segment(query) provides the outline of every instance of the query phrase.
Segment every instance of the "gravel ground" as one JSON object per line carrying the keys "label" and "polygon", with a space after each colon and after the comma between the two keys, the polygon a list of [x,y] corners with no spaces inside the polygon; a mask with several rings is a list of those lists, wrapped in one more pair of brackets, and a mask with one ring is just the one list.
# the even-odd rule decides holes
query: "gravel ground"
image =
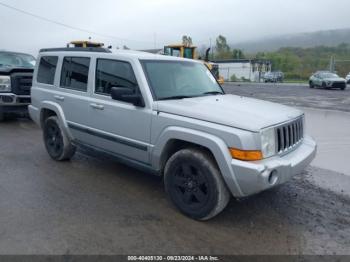
{"label": "gravel ground", "polygon": [[[58,163],[51,160],[45,151],[41,137],[41,131],[29,120],[19,120],[2,123],[0,127],[0,254],[221,254],[350,254],[350,189],[349,178],[334,172],[311,167],[288,183],[273,190],[239,201],[233,199],[226,210],[213,220],[203,223],[190,220],[179,213],[168,201],[163,189],[163,183],[160,178],[147,175],[117,163],[112,158],[100,155],[78,153],[70,162]],[[327,177],[332,177],[332,183],[327,182]]]}
{"label": "gravel ground", "polygon": [[232,93],[238,95],[272,101],[292,106],[303,107],[308,107],[322,109],[329,109],[350,112],[350,87],[349,87],[343,91],[338,89],[327,90],[325,89],[310,89],[307,85],[279,84],[247,83],[225,83],[224,88],[227,93]]}

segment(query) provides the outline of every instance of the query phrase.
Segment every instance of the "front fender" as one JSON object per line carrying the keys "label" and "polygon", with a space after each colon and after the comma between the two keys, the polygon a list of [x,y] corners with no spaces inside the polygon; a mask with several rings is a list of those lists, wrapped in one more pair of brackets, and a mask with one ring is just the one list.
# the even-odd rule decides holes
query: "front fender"
{"label": "front fender", "polygon": [[189,129],[181,127],[168,127],[162,132],[157,141],[153,149],[151,159],[152,165],[156,170],[160,170],[161,166],[161,157],[164,149],[165,149],[168,142],[175,139],[187,142],[196,144],[204,147],[211,151],[218,165],[222,175],[227,185],[231,192],[235,196],[241,196],[242,193],[231,165],[232,159],[226,144],[222,139],[213,135],[203,132],[196,130]]}

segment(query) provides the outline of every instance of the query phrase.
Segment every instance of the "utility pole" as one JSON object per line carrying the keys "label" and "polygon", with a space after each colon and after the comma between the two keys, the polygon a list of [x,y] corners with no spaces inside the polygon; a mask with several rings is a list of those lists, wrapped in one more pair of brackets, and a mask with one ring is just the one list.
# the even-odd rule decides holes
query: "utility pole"
{"label": "utility pole", "polygon": [[334,72],[335,70],[335,60],[333,55],[332,54],[330,61],[330,63],[329,68],[330,72]]}
{"label": "utility pole", "polygon": [[210,45],[211,55],[211,59],[209,60],[213,60],[214,58],[214,51],[212,45],[212,38],[208,39],[210,40]]}

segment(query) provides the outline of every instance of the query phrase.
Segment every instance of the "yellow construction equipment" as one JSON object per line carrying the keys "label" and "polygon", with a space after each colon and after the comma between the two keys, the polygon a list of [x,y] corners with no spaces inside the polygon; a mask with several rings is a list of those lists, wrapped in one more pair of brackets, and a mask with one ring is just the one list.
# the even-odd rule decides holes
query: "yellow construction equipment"
{"label": "yellow construction equipment", "polygon": [[80,40],[78,41],[73,41],[68,44],[67,43],[67,47],[70,47],[72,45],[75,47],[87,48],[91,47],[98,48],[102,48],[104,45],[104,43],[95,42],[82,40],[82,41]]}
{"label": "yellow construction equipment", "polygon": [[169,45],[164,47],[164,54],[166,55],[179,57],[191,59],[195,59],[197,58],[196,53],[197,46],[187,46],[183,44],[175,44],[173,45]]}
{"label": "yellow construction equipment", "polygon": [[[175,44],[171,45],[168,45],[164,47],[164,55],[179,57],[183,58],[194,59],[199,60],[199,59],[196,52],[197,48],[196,46],[191,46],[183,44]],[[203,62],[216,78],[219,84],[224,84],[224,80],[222,76],[219,75],[219,68],[218,64],[209,61],[209,57],[210,47],[206,52],[206,56],[204,61],[202,60]]]}

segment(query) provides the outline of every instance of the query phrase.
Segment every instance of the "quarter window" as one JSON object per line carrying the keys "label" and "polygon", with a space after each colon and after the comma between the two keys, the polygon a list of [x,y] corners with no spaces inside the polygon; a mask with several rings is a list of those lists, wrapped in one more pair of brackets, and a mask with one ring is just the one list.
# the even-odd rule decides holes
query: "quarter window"
{"label": "quarter window", "polygon": [[63,61],[61,76],[61,80],[60,84],[62,88],[66,88],[85,92],[87,91],[88,77],[89,72],[90,58],[78,57],[65,57]]}
{"label": "quarter window", "polygon": [[96,82],[95,93],[105,95],[110,95],[112,87],[122,87],[134,89],[137,87],[137,82],[131,65],[127,62],[111,60],[103,59],[97,59],[96,76]]}
{"label": "quarter window", "polygon": [[43,56],[45,57],[41,57],[38,70],[37,81],[40,83],[51,85],[55,84],[54,83],[54,79],[57,65],[58,59],[58,57],[56,56]]}

